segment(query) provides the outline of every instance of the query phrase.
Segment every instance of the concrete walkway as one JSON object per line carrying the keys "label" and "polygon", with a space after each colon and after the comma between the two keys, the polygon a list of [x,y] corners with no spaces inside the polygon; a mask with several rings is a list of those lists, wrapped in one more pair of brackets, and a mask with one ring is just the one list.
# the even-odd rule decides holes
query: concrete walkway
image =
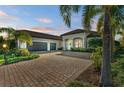
{"label": "concrete walkway", "polygon": [[55,55],[59,53],[60,52],[54,52],[56,53],[51,53],[41,54],[39,58],[34,60],[29,61],[21,62],[0,67],[0,85],[1,87],[6,86],[19,87],[47,87],[66,86],[70,81],[75,79],[78,76],[89,66],[90,66],[91,62],[89,60],[85,60],[77,58],[69,57],[59,55]]}

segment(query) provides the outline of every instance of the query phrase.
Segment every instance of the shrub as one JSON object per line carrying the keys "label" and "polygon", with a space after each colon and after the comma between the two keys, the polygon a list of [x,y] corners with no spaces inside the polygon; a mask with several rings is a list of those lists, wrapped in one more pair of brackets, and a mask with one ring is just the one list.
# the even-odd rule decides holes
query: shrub
{"label": "shrub", "polygon": [[39,55],[33,54],[32,54],[28,56],[20,56],[16,57],[12,58],[14,57],[8,59],[9,63],[9,64],[14,63],[21,61],[24,61],[34,59],[39,57]]}
{"label": "shrub", "polygon": [[3,54],[3,50],[0,49],[0,54]]}
{"label": "shrub", "polygon": [[112,73],[113,85],[116,86],[124,86],[124,60],[123,62],[124,58],[120,58],[122,59],[118,59],[117,62],[112,64]]}
{"label": "shrub", "polygon": [[102,48],[101,47],[97,47],[93,53],[91,55],[91,57],[90,57],[93,62],[93,65],[96,70],[96,71],[100,71],[101,70],[102,56]]}
{"label": "shrub", "polygon": [[67,86],[68,87],[92,87],[93,85],[89,83],[80,81],[74,81],[70,82]]}
{"label": "shrub", "polygon": [[28,49],[22,48],[24,49],[19,49],[18,52],[20,56],[29,56],[30,55],[30,51],[29,53]]}
{"label": "shrub", "polygon": [[71,48],[71,51],[78,52],[92,52],[93,50],[93,49],[81,48]]}
{"label": "shrub", "polygon": [[58,50],[63,50],[63,47],[59,47],[61,48],[58,48]]}
{"label": "shrub", "polygon": [[96,49],[94,48],[98,47],[101,47],[102,45],[102,39],[100,38],[90,38],[88,41],[88,48]]}

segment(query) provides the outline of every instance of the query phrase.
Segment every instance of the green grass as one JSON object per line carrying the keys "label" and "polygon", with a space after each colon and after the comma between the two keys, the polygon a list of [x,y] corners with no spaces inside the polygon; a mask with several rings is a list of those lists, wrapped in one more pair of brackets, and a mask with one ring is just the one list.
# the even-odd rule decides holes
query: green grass
{"label": "green grass", "polygon": [[[15,63],[21,61],[31,60],[39,57],[40,56],[36,54],[32,54],[28,56],[17,56],[11,55],[7,56],[8,64]],[[1,66],[4,62],[4,58],[3,55],[0,55],[0,64]]]}

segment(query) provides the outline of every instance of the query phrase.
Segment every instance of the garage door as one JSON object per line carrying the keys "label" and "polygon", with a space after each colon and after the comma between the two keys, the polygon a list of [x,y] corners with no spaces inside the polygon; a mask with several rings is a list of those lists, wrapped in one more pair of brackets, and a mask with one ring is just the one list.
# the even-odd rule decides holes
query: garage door
{"label": "garage door", "polygon": [[31,51],[47,51],[47,42],[33,42],[33,45],[32,46],[28,46],[28,49]]}
{"label": "garage door", "polygon": [[56,50],[56,43],[50,43],[50,50]]}

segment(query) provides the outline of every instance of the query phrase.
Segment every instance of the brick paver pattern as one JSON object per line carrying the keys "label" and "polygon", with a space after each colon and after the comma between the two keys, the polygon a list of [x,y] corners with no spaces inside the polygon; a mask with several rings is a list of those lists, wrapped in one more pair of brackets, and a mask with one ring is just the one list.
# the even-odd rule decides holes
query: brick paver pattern
{"label": "brick paver pattern", "polygon": [[28,61],[20,62],[14,64],[6,65],[0,67],[0,87],[62,87],[66,86],[69,82],[73,80],[83,72],[91,63],[89,60],[81,59],[77,58],[69,57],[59,55],[55,55],[59,52],[55,52],[57,53],[53,53],[41,54],[39,58],[32,60]]}

